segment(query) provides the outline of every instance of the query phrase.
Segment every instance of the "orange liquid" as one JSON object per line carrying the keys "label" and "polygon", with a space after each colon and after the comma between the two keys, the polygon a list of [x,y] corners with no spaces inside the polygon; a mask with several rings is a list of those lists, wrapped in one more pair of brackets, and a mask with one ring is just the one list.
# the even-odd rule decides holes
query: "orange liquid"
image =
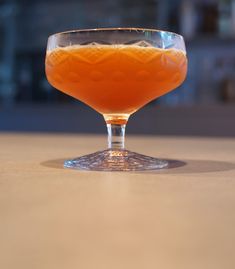
{"label": "orange liquid", "polygon": [[179,50],[173,49],[162,49],[151,47],[143,47],[135,45],[100,45],[94,46],[88,45],[86,46],[70,46],[63,48],[57,48],[51,51],[47,52],[46,61],[46,72],[48,80],[55,88],[84,102],[102,114],[113,115],[131,114],[152,100],[166,93],[180,85],[185,78],[187,70],[187,59],[185,53]]}

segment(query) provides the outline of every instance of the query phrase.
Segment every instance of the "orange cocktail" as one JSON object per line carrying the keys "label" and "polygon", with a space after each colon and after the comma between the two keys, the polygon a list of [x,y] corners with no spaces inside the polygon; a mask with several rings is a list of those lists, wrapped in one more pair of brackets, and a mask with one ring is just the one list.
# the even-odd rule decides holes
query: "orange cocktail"
{"label": "orange cocktail", "polygon": [[187,69],[187,61],[185,53],[181,50],[173,49],[164,49],[134,45],[93,45],[79,45],[56,48],[47,52],[46,61],[46,72],[49,82],[56,88],[84,102],[102,114],[111,116],[114,115],[131,114],[150,101],[164,94],[180,85],[185,78]]}
{"label": "orange cocktail", "polygon": [[163,95],[179,86],[186,77],[187,65],[186,49],[183,37],[175,33],[153,29],[133,28],[103,28],[99,29],[89,29],[68,31],[51,35],[48,40],[45,65],[48,80],[54,87],[71,96],[82,101],[102,114],[106,123],[108,134],[108,149],[65,161],[63,166],[67,168],[101,171],[137,171],[161,169],[168,166],[168,161],[130,151],[125,148],[125,129],[129,116],[153,99]]}

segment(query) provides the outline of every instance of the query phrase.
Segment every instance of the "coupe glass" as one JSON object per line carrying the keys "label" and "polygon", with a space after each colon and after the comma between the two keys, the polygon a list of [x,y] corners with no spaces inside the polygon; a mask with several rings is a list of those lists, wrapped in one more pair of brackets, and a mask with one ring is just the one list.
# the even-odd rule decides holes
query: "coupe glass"
{"label": "coupe glass", "polygon": [[103,115],[107,125],[108,135],[108,149],[65,161],[63,167],[90,170],[120,171],[151,170],[165,168],[169,165],[167,161],[129,151],[124,147],[125,129],[128,119],[132,114],[149,102],[156,98],[165,94],[180,85],[185,80],[187,69],[187,61],[184,41],[182,36],[171,32],[150,29],[128,28],[110,28],[106,29],[94,29],[69,31],[55,34],[49,37],[45,62],[47,79],[57,89],[85,103]]}

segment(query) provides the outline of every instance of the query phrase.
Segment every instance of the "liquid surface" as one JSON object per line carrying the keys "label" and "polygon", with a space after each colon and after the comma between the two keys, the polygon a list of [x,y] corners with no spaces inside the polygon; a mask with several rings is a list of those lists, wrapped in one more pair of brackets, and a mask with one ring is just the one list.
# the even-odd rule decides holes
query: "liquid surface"
{"label": "liquid surface", "polygon": [[162,49],[151,47],[143,47],[135,45],[88,45],[86,46],[70,46],[62,48],[57,48],[51,51],[47,52],[46,61],[46,72],[48,80],[54,87],[71,96],[82,101],[102,114],[131,114],[152,100],[166,93],[180,85],[185,78],[187,70],[187,59],[185,53],[179,50],[173,49]]}

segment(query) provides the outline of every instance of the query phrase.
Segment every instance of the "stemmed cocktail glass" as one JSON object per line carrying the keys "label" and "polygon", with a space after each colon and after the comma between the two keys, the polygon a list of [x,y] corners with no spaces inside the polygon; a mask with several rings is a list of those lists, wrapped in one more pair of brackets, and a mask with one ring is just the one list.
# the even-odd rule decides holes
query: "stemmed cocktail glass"
{"label": "stemmed cocktail glass", "polygon": [[164,168],[168,165],[168,161],[147,156],[126,150],[124,146],[125,127],[130,115],[152,100],[163,95],[179,86],[185,78],[187,70],[187,61],[184,41],[182,36],[171,32],[157,30],[133,28],[112,28],[108,29],[75,30],[56,34],[49,36],[46,57],[46,74],[49,82],[57,89],[85,103],[103,115],[107,125],[108,133],[108,149],[65,161],[64,166],[70,168],[93,170],[120,171],[149,170]]}

